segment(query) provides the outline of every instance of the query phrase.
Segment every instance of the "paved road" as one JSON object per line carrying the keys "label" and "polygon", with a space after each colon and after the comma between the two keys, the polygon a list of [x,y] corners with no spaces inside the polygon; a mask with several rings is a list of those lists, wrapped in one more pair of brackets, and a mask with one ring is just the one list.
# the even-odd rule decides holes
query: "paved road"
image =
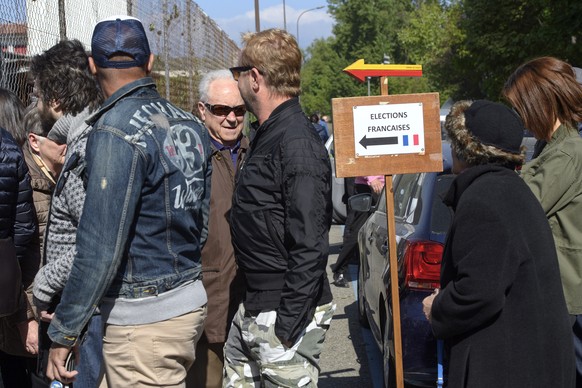
{"label": "paved road", "polygon": [[[381,388],[381,355],[373,343],[370,331],[362,329],[358,321],[356,296],[354,290],[356,290],[356,284],[354,280],[349,288],[339,288],[332,285],[332,290],[337,307],[330,329],[327,334],[320,362],[321,370],[318,388],[352,388],[356,387],[363,388]],[[343,227],[339,225],[333,225],[330,234],[330,253],[328,264],[335,263],[341,246]],[[357,279],[357,266],[350,266],[351,279]],[[328,266],[328,279],[333,282],[332,273]]]}

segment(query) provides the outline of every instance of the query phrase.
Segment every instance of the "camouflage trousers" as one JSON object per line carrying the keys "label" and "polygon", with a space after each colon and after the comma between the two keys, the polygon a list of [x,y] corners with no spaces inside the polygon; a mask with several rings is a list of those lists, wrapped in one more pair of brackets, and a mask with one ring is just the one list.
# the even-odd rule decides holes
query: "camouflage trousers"
{"label": "camouflage trousers", "polygon": [[230,388],[313,387],[317,387],[319,372],[319,357],[322,350],[324,340],[336,307],[335,303],[325,304],[317,307],[313,318],[304,331],[301,336],[291,348],[284,347],[276,336],[274,330],[276,318],[276,311],[266,311],[254,316],[246,312],[242,303],[241,303],[231,326],[224,350],[225,363],[224,370],[223,387]]}

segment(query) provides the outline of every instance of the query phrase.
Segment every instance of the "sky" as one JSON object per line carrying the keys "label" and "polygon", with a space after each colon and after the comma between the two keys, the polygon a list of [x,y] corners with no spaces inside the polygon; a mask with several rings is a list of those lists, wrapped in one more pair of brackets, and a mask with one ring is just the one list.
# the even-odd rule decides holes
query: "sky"
{"label": "sky", "polygon": [[[307,48],[315,39],[329,37],[331,33],[333,20],[327,12],[327,0],[258,0],[260,16],[260,30],[276,27],[284,29],[286,20],[286,30],[295,36],[297,35],[297,21],[299,16],[299,44],[302,49]],[[255,0],[194,0],[206,14],[212,18],[231,38],[237,45],[241,45],[240,33],[255,31]],[[301,16],[301,12],[324,5],[323,8],[306,12]],[[283,3],[285,3],[285,12],[283,12]]]}

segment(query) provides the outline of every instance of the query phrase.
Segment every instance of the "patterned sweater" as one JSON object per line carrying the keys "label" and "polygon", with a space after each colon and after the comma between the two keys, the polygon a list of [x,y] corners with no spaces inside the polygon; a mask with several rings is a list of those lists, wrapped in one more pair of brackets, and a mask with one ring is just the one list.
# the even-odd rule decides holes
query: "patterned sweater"
{"label": "patterned sweater", "polygon": [[48,310],[54,297],[63,290],[71,270],[76,252],[76,233],[85,198],[85,189],[83,184],[82,175],[84,169],[85,151],[88,136],[92,128],[84,123],[91,113],[86,109],[71,120],[71,116],[66,116],[59,120],[55,126],[66,124],[70,130],[68,134],[68,148],[65,164],[58,181],[53,195],[45,240],[44,266],[39,270],[35,278],[33,292],[35,305],[41,310]]}

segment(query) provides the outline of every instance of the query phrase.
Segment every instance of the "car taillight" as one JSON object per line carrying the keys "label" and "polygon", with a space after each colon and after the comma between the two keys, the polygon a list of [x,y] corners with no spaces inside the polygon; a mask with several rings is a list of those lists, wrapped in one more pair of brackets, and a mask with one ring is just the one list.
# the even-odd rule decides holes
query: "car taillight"
{"label": "car taillight", "polygon": [[440,287],[440,270],[443,251],[443,245],[439,243],[428,241],[416,241],[414,242],[408,242],[405,252],[404,259],[404,264],[406,272],[406,286],[412,289],[432,289]]}

